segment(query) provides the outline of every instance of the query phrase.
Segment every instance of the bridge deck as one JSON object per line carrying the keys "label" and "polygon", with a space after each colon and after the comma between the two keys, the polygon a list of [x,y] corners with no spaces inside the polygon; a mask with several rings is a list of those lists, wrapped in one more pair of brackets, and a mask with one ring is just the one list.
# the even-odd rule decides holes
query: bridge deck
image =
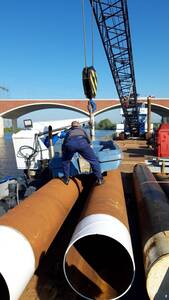
{"label": "bridge deck", "polygon": [[[85,100],[77,100],[71,99],[67,100],[57,99],[28,99],[22,100],[14,99],[8,100],[10,99],[2,99],[0,102],[0,116],[11,119],[16,118],[24,114],[41,109],[54,108],[62,108],[74,110],[79,111],[83,113],[88,113],[87,106],[88,100],[84,99]],[[97,106],[96,113],[108,110],[108,109],[112,109],[116,107],[121,107],[120,103],[118,99],[108,99],[110,100],[102,99],[97,99],[96,102]],[[165,109],[169,110],[169,99],[159,99],[155,98],[157,99],[152,99],[152,111],[160,114],[160,109],[164,114]],[[138,102],[142,102],[146,103],[148,101],[145,99],[138,99]]]}

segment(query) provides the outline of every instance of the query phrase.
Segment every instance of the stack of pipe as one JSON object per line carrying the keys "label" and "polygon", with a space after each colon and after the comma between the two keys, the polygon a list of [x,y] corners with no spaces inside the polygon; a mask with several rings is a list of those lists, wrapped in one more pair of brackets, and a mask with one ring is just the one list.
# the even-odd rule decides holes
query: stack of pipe
{"label": "stack of pipe", "polygon": [[160,300],[169,298],[169,229],[169,201],[164,192],[147,166],[145,165],[136,165],[133,173],[134,177],[134,182],[138,207],[139,218],[140,224],[141,234],[143,249],[144,263],[146,278],[146,284],[148,295],[151,300]]}
{"label": "stack of pipe", "polygon": [[86,299],[118,299],[122,296],[127,293],[131,286],[134,278],[135,271],[135,267],[129,229],[127,214],[120,171],[118,169],[108,172],[103,185],[94,187],[91,190],[79,221],[65,254],[63,263],[64,273],[69,284],[75,292]]}
{"label": "stack of pipe", "polygon": [[41,257],[45,254],[78,197],[82,188],[80,181],[76,180],[71,180],[68,186],[58,179],[53,179],[48,183],[29,197],[16,207],[0,218],[0,299],[18,300],[34,273],[39,263]]}

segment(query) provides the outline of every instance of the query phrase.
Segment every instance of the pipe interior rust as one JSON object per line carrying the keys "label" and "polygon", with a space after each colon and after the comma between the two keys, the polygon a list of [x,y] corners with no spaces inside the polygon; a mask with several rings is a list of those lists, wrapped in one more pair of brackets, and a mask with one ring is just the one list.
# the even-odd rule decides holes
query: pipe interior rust
{"label": "pipe interior rust", "polygon": [[133,281],[135,269],[133,257],[126,209],[122,184],[121,175],[119,170],[109,172],[105,179],[105,185],[94,187],[91,191],[80,219],[79,223],[76,228],[64,258],[64,272],[67,280],[71,287],[81,296],[87,299],[118,299],[128,291]]}

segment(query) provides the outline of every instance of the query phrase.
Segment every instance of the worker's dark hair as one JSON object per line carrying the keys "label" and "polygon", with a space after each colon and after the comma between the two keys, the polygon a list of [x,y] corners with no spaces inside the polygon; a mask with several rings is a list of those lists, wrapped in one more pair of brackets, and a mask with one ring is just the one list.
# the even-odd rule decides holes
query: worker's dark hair
{"label": "worker's dark hair", "polygon": [[80,123],[77,121],[73,121],[71,124],[72,127],[80,127]]}

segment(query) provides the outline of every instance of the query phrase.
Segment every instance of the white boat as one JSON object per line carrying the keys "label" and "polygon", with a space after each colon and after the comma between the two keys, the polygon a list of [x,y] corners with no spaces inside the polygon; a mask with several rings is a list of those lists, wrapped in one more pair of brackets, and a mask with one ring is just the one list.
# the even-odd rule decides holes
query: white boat
{"label": "white boat", "polygon": [[[21,198],[23,199],[47,182],[52,178],[61,177],[63,176],[61,147],[62,139],[58,140],[58,136],[61,136],[62,130],[71,126],[72,119],[71,119],[57,123],[57,127],[55,122],[37,122],[33,124],[30,119],[25,121],[26,128],[12,135],[17,167],[19,170],[23,170],[25,177],[18,182],[18,179],[8,177],[1,180],[0,183],[1,190],[0,195],[0,199],[2,210],[2,215],[3,213],[4,207],[8,209],[18,204]],[[122,159],[122,152],[117,144],[112,140],[107,141],[105,140],[93,141],[92,146],[100,163],[101,171],[103,173],[119,167]],[[76,176],[90,174],[92,173],[89,163],[82,158],[77,152],[71,160],[70,176]],[[89,119],[77,119],[84,125]],[[46,143],[46,138],[48,138],[48,143]],[[13,186],[12,194],[10,191]],[[52,128],[51,124],[56,127]]]}

